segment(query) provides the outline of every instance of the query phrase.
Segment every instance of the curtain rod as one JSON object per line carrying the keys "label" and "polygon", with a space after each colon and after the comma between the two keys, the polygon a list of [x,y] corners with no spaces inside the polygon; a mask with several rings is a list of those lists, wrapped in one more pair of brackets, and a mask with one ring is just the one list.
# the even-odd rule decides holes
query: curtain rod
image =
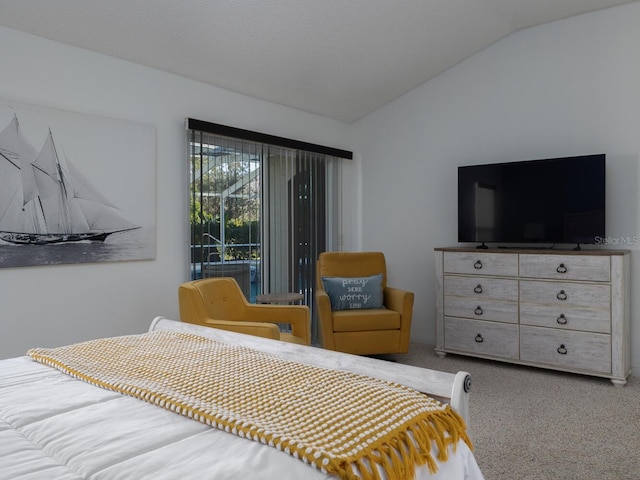
{"label": "curtain rod", "polygon": [[187,120],[187,129],[193,130],[256,142],[269,144],[292,149],[308,151],[351,160],[353,159],[353,152],[349,151],[306,142],[262,133],[238,128],[189,118]]}

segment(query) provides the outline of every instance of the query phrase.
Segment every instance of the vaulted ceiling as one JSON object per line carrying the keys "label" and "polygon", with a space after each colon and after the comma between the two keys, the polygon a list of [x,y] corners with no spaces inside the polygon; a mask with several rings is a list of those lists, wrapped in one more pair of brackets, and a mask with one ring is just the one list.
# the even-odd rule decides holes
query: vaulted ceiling
{"label": "vaulted ceiling", "polygon": [[596,10],[633,2],[637,0],[181,0],[0,0],[0,25],[183,76],[240,93],[347,122],[356,120],[515,31]]}

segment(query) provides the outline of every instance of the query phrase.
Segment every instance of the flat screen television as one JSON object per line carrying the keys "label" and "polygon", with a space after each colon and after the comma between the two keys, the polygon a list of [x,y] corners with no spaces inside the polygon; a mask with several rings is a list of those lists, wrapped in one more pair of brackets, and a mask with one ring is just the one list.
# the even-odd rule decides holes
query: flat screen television
{"label": "flat screen television", "polygon": [[458,168],[458,242],[494,243],[508,246],[515,244],[585,244],[598,243],[605,235],[605,154],[490,164],[462,166]]}

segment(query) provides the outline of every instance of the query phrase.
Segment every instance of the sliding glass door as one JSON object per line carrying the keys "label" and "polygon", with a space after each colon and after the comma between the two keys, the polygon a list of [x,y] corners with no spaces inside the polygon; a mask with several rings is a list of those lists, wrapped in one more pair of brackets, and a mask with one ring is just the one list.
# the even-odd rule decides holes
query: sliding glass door
{"label": "sliding glass door", "polygon": [[[305,304],[311,308],[313,320],[315,312],[314,303],[315,262],[322,251],[336,249],[339,232],[340,194],[340,165],[339,159],[328,155],[240,139],[189,129],[190,213],[190,279],[227,276],[235,277],[250,303],[261,293],[295,292],[303,294]],[[312,320],[312,333],[315,338],[316,326]]]}

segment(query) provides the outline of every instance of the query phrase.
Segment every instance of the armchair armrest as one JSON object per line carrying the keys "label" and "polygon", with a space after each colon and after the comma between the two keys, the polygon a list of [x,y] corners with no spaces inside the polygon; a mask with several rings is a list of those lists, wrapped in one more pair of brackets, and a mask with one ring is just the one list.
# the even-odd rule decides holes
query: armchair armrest
{"label": "armchair armrest", "polygon": [[268,323],[245,321],[233,321],[208,319],[203,320],[203,324],[215,328],[267,338],[276,340],[280,339],[280,332],[278,326],[272,323]]}
{"label": "armchair armrest", "polygon": [[404,316],[406,312],[412,311],[414,299],[414,293],[409,291],[399,289],[390,287],[386,287],[384,290],[384,304],[387,309],[393,310],[399,312]]}
{"label": "armchair armrest", "polygon": [[311,345],[310,314],[309,307],[302,305],[259,305],[249,304],[245,307],[242,318],[254,322],[283,323],[291,325],[292,333],[295,336],[303,339],[306,345]]}
{"label": "armchair armrest", "polygon": [[401,316],[400,334],[401,336],[400,344],[405,346],[408,351],[409,346],[414,299],[414,293],[409,291],[399,289],[390,287],[386,287],[384,291],[384,301],[386,308],[400,312]]}
{"label": "armchair armrest", "polygon": [[333,323],[331,305],[330,299],[326,291],[317,288],[316,293],[316,306],[318,314],[318,319],[321,325],[320,331],[322,335],[322,343],[324,348],[331,350],[336,350],[335,343],[333,336]]}

